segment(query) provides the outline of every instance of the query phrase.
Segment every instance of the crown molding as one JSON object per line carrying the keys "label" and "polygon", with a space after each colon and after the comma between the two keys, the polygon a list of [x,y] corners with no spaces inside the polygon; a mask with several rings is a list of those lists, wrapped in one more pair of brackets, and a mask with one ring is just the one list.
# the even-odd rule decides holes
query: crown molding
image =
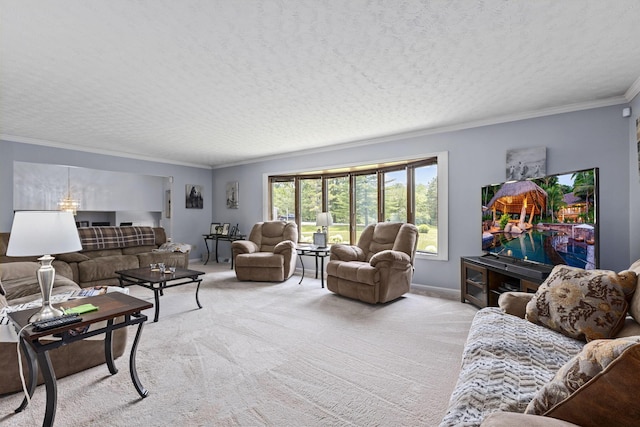
{"label": "crown molding", "polygon": [[317,148],[295,151],[238,162],[211,167],[213,169],[218,169],[299,156],[315,154],[341,149],[345,149],[401,140],[469,129],[542,117],[585,110],[606,107],[628,103],[624,95],[587,102],[570,104],[558,107],[553,107],[480,120],[452,125],[384,135],[365,139],[347,142],[341,142]]}
{"label": "crown molding", "polygon": [[469,129],[548,116],[629,103],[640,91],[640,76],[624,95],[581,103],[577,103],[508,115],[452,125],[390,134],[352,141],[343,141],[317,148],[294,151],[216,166],[174,161],[147,156],[110,150],[92,148],[40,139],[3,134],[0,134],[0,139],[14,142],[32,144],[118,157],[207,169],[219,169],[300,156],[370,145]]}
{"label": "crown molding", "polygon": [[627,101],[630,102],[640,93],[640,75],[635,81],[629,88],[625,93],[624,96]]}
{"label": "crown molding", "polygon": [[175,161],[130,153],[122,152],[114,150],[109,150],[93,148],[64,143],[41,139],[17,136],[0,133],[0,140],[4,140],[9,142],[13,142],[44,146],[72,150],[89,153],[119,157],[160,163],[207,169],[211,169],[211,165],[195,164],[184,162]]}

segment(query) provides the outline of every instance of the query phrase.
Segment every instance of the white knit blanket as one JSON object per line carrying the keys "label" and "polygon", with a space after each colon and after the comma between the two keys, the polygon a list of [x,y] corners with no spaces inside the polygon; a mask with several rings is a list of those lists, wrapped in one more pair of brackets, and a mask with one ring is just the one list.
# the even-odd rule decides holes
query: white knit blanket
{"label": "white knit blanket", "polygon": [[460,426],[479,426],[486,415],[494,411],[523,412],[537,391],[553,377],[558,369],[582,349],[585,343],[568,337],[515,316],[505,314],[500,308],[486,308],[479,311],[474,318],[463,353],[461,371],[455,388],[450,399],[448,410],[439,427]]}

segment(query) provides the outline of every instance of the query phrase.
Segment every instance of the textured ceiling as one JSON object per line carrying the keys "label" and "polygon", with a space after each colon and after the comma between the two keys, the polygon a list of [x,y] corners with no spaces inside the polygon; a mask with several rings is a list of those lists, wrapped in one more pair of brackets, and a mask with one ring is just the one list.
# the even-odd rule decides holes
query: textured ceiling
{"label": "textured ceiling", "polygon": [[550,109],[619,103],[636,94],[640,75],[640,0],[539,0],[531,1],[483,0],[436,1],[388,0],[179,0],[68,0],[62,1],[0,0],[0,135],[5,140],[41,143],[187,164],[216,166],[400,133],[454,127]]}

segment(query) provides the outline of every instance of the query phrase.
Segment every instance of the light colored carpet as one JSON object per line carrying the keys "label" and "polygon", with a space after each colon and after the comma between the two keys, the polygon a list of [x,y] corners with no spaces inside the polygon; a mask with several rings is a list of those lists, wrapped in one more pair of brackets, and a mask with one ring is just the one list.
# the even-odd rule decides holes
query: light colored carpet
{"label": "light colored carpet", "polygon": [[[284,283],[238,282],[227,264],[208,266],[193,263],[192,268],[208,271],[200,290],[201,311],[196,309],[194,285],[171,288],[161,297],[159,322],[145,324],[137,356],[138,375],[149,392],[147,399],[140,399],[131,382],[128,370],[128,356],[134,330],[130,329],[128,346],[124,356],[115,361],[120,372],[112,377],[104,365],[58,380],[56,426],[434,426],[441,420],[457,378],[462,350],[475,309],[458,301],[413,293],[386,305],[369,305],[337,296],[320,287],[320,281],[307,277],[300,286],[297,274]],[[30,407],[20,414],[12,414],[23,396],[16,394],[0,398],[0,424],[7,427],[41,425],[44,414],[45,391],[42,385],[36,391]],[[151,291],[135,286],[130,288],[132,295],[152,301]],[[145,313],[152,319],[153,311]]]}

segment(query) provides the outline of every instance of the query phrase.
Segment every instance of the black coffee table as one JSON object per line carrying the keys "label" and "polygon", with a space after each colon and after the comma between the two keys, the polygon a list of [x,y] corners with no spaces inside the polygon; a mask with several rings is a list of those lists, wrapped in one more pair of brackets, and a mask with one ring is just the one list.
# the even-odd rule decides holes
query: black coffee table
{"label": "black coffee table", "polygon": [[[134,285],[138,285],[144,287],[153,291],[155,300],[155,311],[154,322],[158,322],[159,312],[159,297],[163,294],[164,290],[173,287],[193,283],[197,283],[195,298],[198,308],[202,308],[198,298],[199,287],[202,280],[199,276],[204,275],[204,272],[180,268],[176,268],[175,272],[169,273],[162,272],[157,269],[143,268],[115,271],[119,276],[120,287],[124,287]],[[170,283],[170,282],[179,281],[176,283]]]}

